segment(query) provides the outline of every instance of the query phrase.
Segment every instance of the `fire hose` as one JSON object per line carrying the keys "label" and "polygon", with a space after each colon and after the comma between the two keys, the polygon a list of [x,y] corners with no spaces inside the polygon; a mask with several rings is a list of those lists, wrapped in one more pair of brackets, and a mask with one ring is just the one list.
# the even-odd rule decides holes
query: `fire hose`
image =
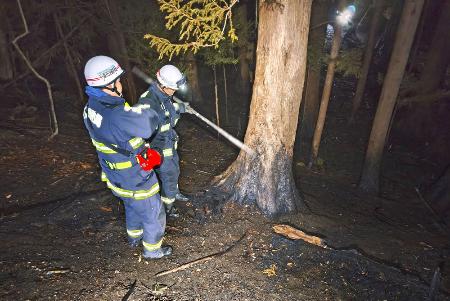
{"label": "fire hose", "polygon": [[[217,131],[220,134],[233,144],[244,151],[251,156],[254,156],[255,152],[250,148],[238,139],[233,136],[229,133],[212,122],[192,108],[189,104],[186,107],[186,112],[191,114],[195,116]],[[137,67],[133,67],[132,72],[148,84],[150,84],[155,81]],[[183,104],[187,104],[175,96],[173,96],[173,100],[178,103]]]}

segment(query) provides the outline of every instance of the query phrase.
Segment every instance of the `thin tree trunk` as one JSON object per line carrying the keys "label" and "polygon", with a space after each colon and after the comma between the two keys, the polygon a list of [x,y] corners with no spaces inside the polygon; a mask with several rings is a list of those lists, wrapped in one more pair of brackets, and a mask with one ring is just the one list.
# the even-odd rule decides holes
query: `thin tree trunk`
{"label": "thin tree trunk", "polygon": [[416,64],[417,56],[418,58],[417,54],[419,50],[425,26],[425,23],[427,19],[427,14],[430,2],[429,0],[425,0],[424,5],[422,11],[422,15],[419,22],[416,34],[410,55],[409,63],[407,67],[407,73],[408,73],[412,72]]}
{"label": "thin tree trunk", "polygon": [[244,1],[242,4],[237,7],[237,18],[239,26],[238,31],[238,35],[243,38],[238,41],[238,51],[239,65],[241,78],[240,85],[243,93],[246,97],[249,95],[250,89],[251,80],[250,75],[250,69],[249,64],[250,64],[248,56],[249,51],[248,46],[249,41],[247,40],[248,36],[249,25],[247,15],[247,2]]}
{"label": "thin tree trunk", "polygon": [[228,98],[227,85],[227,81],[226,68],[224,64],[223,67],[223,72],[224,86],[225,104],[225,119],[227,124],[229,122],[228,113]]}
{"label": "thin tree trunk", "polygon": [[379,28],[380,20],[382,11],[384,7],[384,0],[373,0],[373,4],[375,9],[371,22],[370,30],[368,38],[368,42],[366,46],[360,78],[359,78],[355,94],[353,101],[353,106],[351,115],[349,121],[350,124],[353,123],[356,114],[360,106],[364,92],[371,63],[375,45],[377,33]]}
{"label": "thin tree trunk", "polygon": [[[308,63],[306,84],[303,105],[303,115],[301,121],[302,139],[309,144],[313,135],[320,104],[320,93],[321,59],[323,52],[325,39],[326,27],[324,23],[328,16],[328,6],[325,2],[317,1],[313,4],[311,16],[311,27],[309,37],[308,46],[315,55],[313,57]],[[318,24],[322,24],[322,26],[316,27]]]}
{"label": "thin tree trunk", "polygon": [[29,68],[36,77],[45,83],[47,90],[49,98],[51,114],[51,118],[53,125],[52,133],[48,139],[50,140],[57,135],[59,131],[58,124],[55,111],[53,96],[51,86],[48,80],[38,73],[29,60],[18,45],[17,42],[24,37],[29,34],[28,25],[22,8],[21,1],[17,0],[17,2],[24,27],[25,31],[14,39],[12,43]]}
{"label": "thin tree trunk", "polygon": [[189,81],[189,85],[191,89],[192,93],[192,102],[196,103],[198,104],[203,103],[203,97],[201,91],[199,76],[197,60],[192,52],[188,52],[186,56],[187,70],[187,76]]}
{"label": "thin tree trunk", "polygon": [[272,3],[261,1],[258,9],[259,13],[257,57],[255,78],[250,109],[250,118],[244,142],[258,154],[252,157],[241,151],[236,161],[220,176],[216,178],[216,186],[229,194],[230,199],[242,204],[255,204],[267,215],[271,216],[296,211],[299,205],[300,198],[293,179],[292,166],[293,148],[297,129],[299,109],[305,76],[307,45],[311,0],[285,0]]}
{"label": "thin tree trunk", "polygon": [[[336,62],[339,52],[341,44],[342,38],[342,27],[336,21],[334,28],[334,34],[330,56],[330,60],[328,64],[326,76],[321,99],[319,112],[317,121],[314,133],[313,138],[311,149],[311,154],[309,162],[308,167],[311,168],[317,158],[323,129],[325,122],[327,110],[331,93],[334,77]],[[345,0],[340,0],[338,7],[341,11],[345,5]]]}
{"label": "thin tree trunk", "polygon": [[6,10],[6,6],[3,2],[0,6],[0,80],[8,80],[12,79],[13,75],[13,67],[11,57],[10,48],[9,50],[10,43],[7,39],[7,33],[5,30],[6,26],[5,26],[7,15],[5,14]]}
{"label": "thin tree trunk", "polygon": [[[77,71],[72,57],[68,46],[66,41],[65,39],[63,43],[66,54],[66,60],[65,60],[67,71],[72,77],[77,88],[78,96],[78,100],[81,105],[84,99],[84,92],[78,76],[78,72]],[[56,11],[53,15],[55,24],[59,35],[61,39],[64,39],[64,34],[60,23]]]}
{"label": "thin tree trunk", "polygon": [[381,161],[391,118],[393,112],[408,58],[423,5],[424,0],[411,0],[405,1],[402,14],[396,36],[395,42],[388,69],[384,82],[368,145],[362,174],[359,185],[360,189],[370,193],[377,194],[379,190],[379,181]]}
{"label": "thin tree trunk", "polygon": [[214,84],[215,100],[215,104],[216,122],[217,126],[220,126],[220,122],[219,107],[218,87],[217,80],[217,76],[216,67],[214,64],[213,68],[214,78]]}
{"label": "thin tree trunk", "polygon": [[418,94],[422,94],[431,92],[437,90],[445,77],[447,68],[450,62],[450,0],[445,0],[440,10],[441,11],[426,59],[424,69],[420,77],[420,81],[414,90]]}
{"label": "thin tree trunk", "polygon": [[[125,39],[120,22],[120,17],[118,11],[118,7],[120,4],[120,2],[116,0],[104,0],[106,8],[111,20],[113,29],[112,32],[107,33],[109,47],[113,55],[119,62],[123,66],[125,70],[131,70],[131,66],[126,45]],[[136,88],[133,77],[130,71],[123,79],[127,88],[125,93],[128,95],[127,100],[132,103],[134,103],[137,101]]]}

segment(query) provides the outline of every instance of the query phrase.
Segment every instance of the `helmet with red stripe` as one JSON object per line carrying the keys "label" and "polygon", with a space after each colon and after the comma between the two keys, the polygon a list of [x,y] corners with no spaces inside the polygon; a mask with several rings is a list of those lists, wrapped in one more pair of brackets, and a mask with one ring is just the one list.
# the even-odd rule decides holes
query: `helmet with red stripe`
{"label": "helmet with red stripe", "polygon": [[115,82],[118,78],[122,76],[125,71],[121,68],[117,61],[107,56],[100,55],[93,57],[86,63],[84,71],[85,78],[88,85],[94,87],[104,87],[110,84]]}

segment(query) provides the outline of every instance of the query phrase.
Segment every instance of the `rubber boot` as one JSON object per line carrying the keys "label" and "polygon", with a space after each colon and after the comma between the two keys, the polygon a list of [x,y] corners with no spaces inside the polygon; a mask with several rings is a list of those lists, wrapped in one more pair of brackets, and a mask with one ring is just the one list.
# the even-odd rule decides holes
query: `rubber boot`
{"label": "rubber boot", "polygon": [[165,206],[166,216],[172,218],[177,218],[179,217],[179,213],[177,208],[173,204],[165,204]]}
{"label": "rubber boot", "polygon": [[190,199],[186,196],[180,192],[178,192],[175,197],[176,202],[177,201],[184,202],[188,202]]}
{"label": "rubber boot", "polygon": [[147,260],[156,259],[162,258],[162,257],[171,255],[173,251],[173,248],[169,245],[165,245],[167,246],[162,246],[162,247],[156,250],[152,251],[148,251],[148,250],[144,248],[143,254],[143,258]]}
{"label": "rubber boot", "polygon": [[128,237],[128,244],[130,248],[134,249],[138,248],[141,242],[142,238],[143,237],[138,238],[134,238]]}

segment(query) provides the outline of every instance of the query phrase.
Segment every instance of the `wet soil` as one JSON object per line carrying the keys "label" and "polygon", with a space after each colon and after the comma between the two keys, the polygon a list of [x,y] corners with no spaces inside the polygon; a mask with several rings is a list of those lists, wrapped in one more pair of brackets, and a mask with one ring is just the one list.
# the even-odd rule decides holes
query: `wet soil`
{"label": "wet soil", "polygon": [[[181,217],[175,220],[169,219],[165,243],[175,246],[173,257],[147,262],[140,259],[140,249],[133,250],[127,246],[122,205],[102,184],[94,150],[78,116],[61,113],[61,134],[47,142],[46,113],[28,124],[19,119],[2,122],[0,136],[1,175],[0,264],[0,300],[427,300],[435,270],[442,263],[450,263],[449,234],[442,230],[414,190],[414,186],[431,177],[436,163],[425,161],[393,144],[386,155],[383,171],[383,194],[379,197],[372,197],[359,193],[355,187],[363,157],[369,120],[350,128],[346,126],[347,102],[334,100],[330,106],[331,114],[326,126],[320,154],[323,163],[311,170],[306,169],[299,142],[294,165],[297,184],[304,196],[304,206],[299,213],[274,220],[267,219],[254,208],[237,206],[210,192],[205,199],[202,193],[210,190],[209,182],[235,159],[238,151],[187,115],[180,124],[181,189],[191,196],[191,201],[180,205]],[[324,238],[331,249],[326,249],[300,241],[290,240],[274,233],[271,226],[280,223],[288,224]],[[183,270],[159,277],[155,274],[197,259],[226,250],[232,245],[229,251]],[[443,270],[436,300],[450,300],[450,272]]]}

